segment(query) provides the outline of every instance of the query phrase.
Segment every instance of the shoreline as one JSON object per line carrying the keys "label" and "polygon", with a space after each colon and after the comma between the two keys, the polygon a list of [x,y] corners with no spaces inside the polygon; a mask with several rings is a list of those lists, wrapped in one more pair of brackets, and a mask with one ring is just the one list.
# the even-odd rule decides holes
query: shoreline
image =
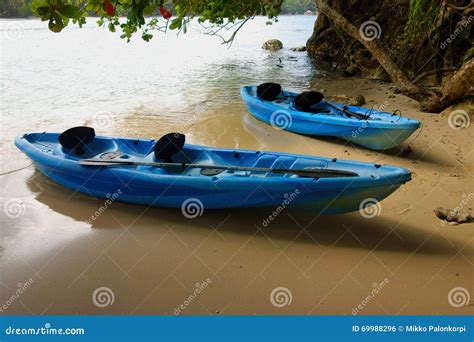
{"label": "shoreline", "polygon": [[[281,151],[397,165],[412,170],[412,180],[381,203],[380,213],[370,220],[357,213],[321,217],[287,210],[263,229],[256,227],[271,213],[271,209],[205,211],[202,216],[192,220],[185,218],[179,210],[146,207],[114,202],[95,220],[87,221],[105,201],[69,191],[50,181],[31,167],[1,177],[5,200],[11,197],[20,198],[25,205],[22,215],[15,218],[2,216],[3,238],[0,246],[2,282],[6,287],[0,296],[0,303],[5,303],[15,291],[17,284],[31,278],[35,282],[1,314],[119,314],[173,314],[178,307],[183,315],[210,315],[351,314],[355,307],[359,315],[466,314],[472,313],[472,303],[458,309],[448,304],[448,292],[455,287],[463,287],[474,294],[472,262],[474,248],[471,223],[455,226],[442,224],[432,211],[437,206],[456,208],[472,184],[473,154],[466,141],[472,141],[472,128],[452,130],[445,117],[416,110],[416,102],[400,94],[392,94],[389,85],[363,79],[328,79],[315,76],[311,89],[326,89],[326,93],[353,94],[360,92],[367,100],[366,106],[387,102],[387,110],[397,109],[423,122],[424,127],[416,141],[412,136],[404,146],[410,146],[411,152],[403,155],[400,150],[377,152],[357,147],[336,139],[307,137],[274,129],[250,116],[239,99],[203,114],[196,124],[185,128],[189,143],[235,148]],[[164,134],[168,128],[150,124],[149,118],[131,114],[118,125],[108,128],[108,135],[154,137]],[[101,287],[108,287],[114,295],[114,304],[102,308],[93,304],[92,294]],[[289,290],[293,301],[286,307],[273,306],[269,296],[280,286]],[[182,309],[183,303],[203,281],[210,284]],[[380,289],[369,302],[362,303],[375,288]],[[18,152],[16,163],[28,163],[27,159]],[[175,130],[184,129],[176,122]]]}

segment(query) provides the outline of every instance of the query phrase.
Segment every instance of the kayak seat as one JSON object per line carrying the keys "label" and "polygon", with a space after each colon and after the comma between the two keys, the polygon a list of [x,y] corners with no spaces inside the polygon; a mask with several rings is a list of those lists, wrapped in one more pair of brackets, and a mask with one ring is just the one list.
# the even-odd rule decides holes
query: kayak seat
{"label": "kayak seat", "polygon": [[168,133],[159,139],[156,143],[154,147],[154,152],[156,160],[161,160],[165,162],[172,162],[172,157],[183,149],[185,142],[185,135],[178,133]]}
{"label": "kayak seat", "polygon": [[293,104],[295,109],[300,110],[298,111],[310,112],[312,111],[312,107],[318,104],[323,100],[323,95],[319,92],[310,91],[306,92],[303,92],[299,94],[294,98],[294,102]]}
{"label": "kayak seat", "polygon": [[93,128],[84,126],[78,126],[69,129],[65,131],[59,135],[58,140],[63,149],[67,153],[73,153],[76,155],[82,155],[86,152],[84,146],[88,144],[95,139],[95,131]]}
{"label": "kayak seat", "polygon": [[264,83],[257,86],[257,95],[260,99],[268,101],[272,101],[278,96],[282,93],[282,88],[280,84],[269,82],[268,83]]}

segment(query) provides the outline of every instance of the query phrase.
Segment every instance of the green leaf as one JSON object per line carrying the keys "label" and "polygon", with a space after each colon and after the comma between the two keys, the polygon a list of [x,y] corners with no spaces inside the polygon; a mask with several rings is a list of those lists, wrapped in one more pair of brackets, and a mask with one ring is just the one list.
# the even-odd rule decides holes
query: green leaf
{"label": "green leaf", "polygon": [[143,14],[145,15],[149,15],[153,14],[153,11],[154,13],[156,7],[153,5],[150,5],[146,6],[143,10]]}
{"label": "green leaf", "polygon": [[73,5],[66,5],[62,6],[59,6],[57,7],[57,11],[62,15],[68,18],[74,18],[79,12],[79,8]]}
{"label": "green leaf", "polygon": [[169,29],[173,30],[181,27],[183,18],[181,17],[179,17],[172,20],[170,26],[169,24]]}
{"label": "green leaf", "polygon": [[56,33],[61,32],[61,31],[64,27],[64,25],[59,21],[54,21],[50,20],[48,26],[51,31]]}

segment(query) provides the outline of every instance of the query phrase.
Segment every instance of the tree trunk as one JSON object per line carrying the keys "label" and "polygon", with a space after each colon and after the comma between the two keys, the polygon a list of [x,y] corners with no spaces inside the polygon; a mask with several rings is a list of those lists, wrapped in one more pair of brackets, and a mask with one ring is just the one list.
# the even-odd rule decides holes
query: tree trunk
{"label": "tree trunk", "polygon": [[421,101],[422,110],[430,112],[439,112],[455,102],[465,97],[474,96],[474,59],[471,59],[452,75],[451,78],[444,82],[442,89],[442,93],[440,97],[434,95]]}
{"label": "tree trunk", "polygon": [[394,83],[401,92],[419,101],[425,100],[428,93],[420,87],[412,83],[407,76],[395,63],[387,51],[380,46],[376,39],[372,40],[364,39],[364,37],[360,34],[359,29],[350,22],[342,15],[323,0],[315,0],[319,11],[328,17],[336,27],[342,29],[347,34],[361,43],[377,60],[384,69],[390,76]]}

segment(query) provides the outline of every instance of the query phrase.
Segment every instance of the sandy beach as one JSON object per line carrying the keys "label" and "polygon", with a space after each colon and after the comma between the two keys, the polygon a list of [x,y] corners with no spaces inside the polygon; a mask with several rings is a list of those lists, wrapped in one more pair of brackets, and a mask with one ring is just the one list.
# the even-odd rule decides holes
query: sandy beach
{"label": "sandy beach", "polygon": [[[327,94],[363,94],[369,107],[386,103],[385,111],[401,110],[403,114],[420,120],[424,127],[418,137],[413,136],[399,149],[377,152],[353,146],[341,140],[312,138],[274,129],[250,116],[239,99],[220,107],[206,110],[192,126],[177,122],[162,125],[139,113],[132,113],[97,133],[123,136],[158,137],[173,130],[185,133],[189,143],[226,147],[290,152],[396,165],[411,169],[413,179],[381,203],[374,218],[365,218],[359,213],[323,217],[301,212],[285,210],[266,228],[261,221],[273,211],[269,209],[204,211],[201,217],[188,219],[178,210],[156,208],[113,202],[99,215],[94,215],[105,201],[66,190],[37,172],[25,156],[9,146],[3,160],[1,181],[2,195],[0,258],[2,314],[50,315],[63,314],[121,315],[172,314],[192,315],[285,314],[391,315],[434,314],[464,315],[474,313],[472,298],[469,306],[455,307],[447,298],[451,290],[460,286],[474,296],[473,239],[473,224],[451,225],[442,223],[433,213],[435,207],[457,208],[473,191],[473,172],[472,125],[459,131],[449,127],[447,115],[419,113],[416,103],[403,95],[393,94],[388,85],[369,80],[347,78],[332,80],[318,76],[311,84],[314,89],[326,89]],[[106,287],[105,306],[97,303],[97,289]],[[474,203],[468,200],[463,209],[472,212]],[[274,295],[280,291],[281,301]],[[408,145],[412,152],[404,152]]]}

